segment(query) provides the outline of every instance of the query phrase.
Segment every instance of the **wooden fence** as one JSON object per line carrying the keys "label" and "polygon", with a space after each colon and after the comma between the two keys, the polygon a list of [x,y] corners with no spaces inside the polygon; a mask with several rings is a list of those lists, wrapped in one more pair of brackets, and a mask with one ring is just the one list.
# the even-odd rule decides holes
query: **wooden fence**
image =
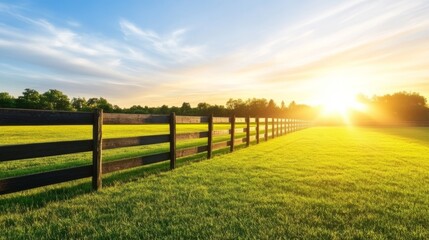
{"label": "wooden fence", "polygon": [[[0,162],[19,160],[84,152],[92,152],[92,164],[88,165],[22,176],[0,179],[0,195],[83,178],[92,177],[92,186],[95,191],[102,188],[102,174],[165,161],[170,161],[170,168],[174,169],[176,165],[176,159],[200,153],[207,152],[207,158],[211,159],[213,150],[228,148],[231,153],[239,143],[249,146],[252,141],[259,143],[261,138],[265,140],[309,127],[311,122],[294,119],[278,118],[250,118],[202,116],[177,116],[173,113],[169,115],[127,114],[105,113],[100,109],[92,113],[51,111],[8,109],[0,109],[0,126],[43,125],[92,125],[93,135],[92,140],[85,140],[9,145],[0,146]],[[103,124],[169,124],[169,134],[109,139],[103,139],[102,134]],[[140,157],[116,160],[102,163],[102,150],[154,144],[169,143],[170,147],[168,152],[159,153]],[[176,124],[185,124],[188,123],[207,123],[207,131],[176,134]],[[207,138],[207,145],[180,149],[176,149],[176,141],[181,140],[192,139]],[[213,143],[213,136],[230,135],[229,141]],[[214,124],[230,124],[230,130],[214,130]],[[245,133],[245,138],[236,138],[235,133]],[[236,123],[245,124],[246,128],[237,128]],[[264,135],[261,137],[261,127],[264,127]],[[253,137],[250,131],[257,131]]]}

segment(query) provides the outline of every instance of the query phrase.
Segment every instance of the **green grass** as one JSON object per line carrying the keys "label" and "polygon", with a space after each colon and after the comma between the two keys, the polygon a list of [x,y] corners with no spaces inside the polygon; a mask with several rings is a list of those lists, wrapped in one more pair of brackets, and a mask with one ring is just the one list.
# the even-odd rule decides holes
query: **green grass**
{"label": "green grass", "polygon": [[230,154],[219,156],[213,159],[185,165],[172,171],[166,171],[166,164],[139,168],[106,176],[105,182],[107,186],[101,192],[90,192],[88,179],[4,196],[0,196],[0,238],[15,239],[72,238],[147,239],[160,238],[173,239],[202,238],[227,239],[246,238],[269,239],[285,238],[316,239],[429,239],[429,128],[403,128],[399,129],[328,127],[306,129]]}
{"label": "green grass", "polygon": [[[0,128],[0,145],[19,144],[62,141],[80,140],[91,139],[92,135],[92,126],[29,126],[3,127]],[[23,160],[9,162],[0,164],[0,179],[10,177],[47,171],[91,164],[92,160],[92,156],[90,152],[82,153]],[[126,137],[169,134],[169,127],[165,124],[152,124],[150,125],[107,125],[103,126],[103,139]],[[142,146],[114,149],[103,151],[103,161],[107,162],[110,161],[165,152],[169,152],[169,144],[165,143],[146,146]],[[207,131],[207,124],[177,124],[177,133],[183,133]],[[199,145],[207,145],[207,137],[202,139],[184,140],[178,141],[177,148],[184,148]],[[230,129],[230,124],[215,124],[215,130]],[[214,142],[219,142],[229,140],[229,135],[214,137]],[[236,134],[237,137],[244,137],[244,133]],[[236,126],[243,128],[246,126],[242,124]]]}

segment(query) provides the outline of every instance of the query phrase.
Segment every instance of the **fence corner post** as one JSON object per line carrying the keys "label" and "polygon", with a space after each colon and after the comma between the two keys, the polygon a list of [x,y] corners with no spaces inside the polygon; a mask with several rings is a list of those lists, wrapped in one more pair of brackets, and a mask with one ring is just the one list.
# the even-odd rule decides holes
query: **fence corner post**
{"label": "fence corner post", "polygon": [[93,190],[100,190],[102,187],[102,136],[103,114],[103,109],[99,109],[94,111],[93,116],[93,148],[92,165],[93,169],[92,174],[92,186]]}
{"label": "fence corner post", "polygon": [[175,168],[176,162],[176,116],[174,112],[173,111],[170,115],[170,121],[169,125],[170,135],[170,168],[171,170]]}
{"label": "fence corner post", "polygon": [[211,114],[208,119],[208,143],[207,154],[207,158],[210,159],[212,158],[213,144],[213,114]]}
{"label": "fence corner post", "polygon": [[232,116],[230,120],[231,120],[231,131],[230,129],[231,133],[230,146],[230,152],[233,152],[234,151],[235,139],[235,116]]}

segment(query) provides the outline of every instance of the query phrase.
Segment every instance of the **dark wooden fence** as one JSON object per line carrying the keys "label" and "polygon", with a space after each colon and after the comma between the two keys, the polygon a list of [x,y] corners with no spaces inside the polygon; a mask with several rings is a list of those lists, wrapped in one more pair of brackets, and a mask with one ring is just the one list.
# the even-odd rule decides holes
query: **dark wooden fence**
{"label": "dark wooden fence", "polygon": [[[92,186],[95,191],[102,187],[102,174],[164,161],[170,161],[170,168],[174,169],[176,165],[176,159],[200,153],[207,152],[207,158],[211,158],[213,150],[229,148],[232,153],[237,145],[242,144],[249,146],[252,141],[259,143],[261,138],[266,140],[309,127],[311,122],[294,119],[278,118],[250,118],[202,116],[176,116],[175,114],[167,115],[128,114],[104,113],[100,110],[90,113],[53,111],[6,109],[0,109],[0,126],[43,125],[92,125],[93,133],[93,140],[85,140],[39,143],[0,146],[0,163],[10,161],[84,152],[92,152],[92,164],[88,165],[22,176],[0,179],[0,195],[83,178],[92,177]],[[169,134],[109,139],[102,139],[102,124],[169,124]],[[169,143],[170,147],[168,152],[159,153],[140,157],[116,160],[102,163],[102,150],[154,144]],[[176,125],[187,123],[207,123],[207,131],[176,134]],[[176,149],[176,142],[181,140],[207,138],[207,145],[191,147],[182,149]],[[229,141],[213,143],[213,136],[230,135]],[[230,130],[214,130],[214,124],[230,124]],[[244,138],[236,138],[235,133],[246,133]],[[236,123],[245,124],[246,128],[237,128]],[[264,136],[260,134],[262,125],[264,129]],[[251,136],[250,131],[256,131],[255,135]]]}

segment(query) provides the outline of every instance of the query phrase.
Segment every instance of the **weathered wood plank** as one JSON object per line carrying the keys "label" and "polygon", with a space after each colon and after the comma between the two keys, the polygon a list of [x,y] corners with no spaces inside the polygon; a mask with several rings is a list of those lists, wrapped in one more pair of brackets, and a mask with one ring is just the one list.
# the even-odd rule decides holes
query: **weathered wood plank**
{"label": "weathered wood plank", "polygon": [[179,140],[195,139],[198,138],[204,138],[208,137],[209,133],[208,131],[204,131],[206,132],[202,132],[186,133],[181,133],[176,135],[176,139]]}
{"label": "weathered wood plank", "polygon": [[214,123],[230,123],[230,118],[226,117],[214,117],[213,120]]}
{"label": "weathered wood plank", "polygon": [[244,134],[247,130],[247,128],[235,128],[235,131],[233,132],[238,133],[243,133],[244,131]]}
{"label": "weathered wood plank", "polygon": [[103,173],[108,173],[121,170],[132,168],[140,166],[145,165],[156,163],[169,160],[170,154],[169,152],[164,152],[166,153],[162,153],[145,156],[133,158],[119,160],[103,163]]}
{"label": "weathered wood plank", "polygon": [[55,184],[78,179],[84,178],[92,176],[92,165],[88,165],[84,166],[76,167],[71,168],[58,170],[47,172],[28,175],[10,178],[0,180],[0,195],[4,194],[11,193],[34,188],[48,185]]}
{"label": "weathered wood plank", "polygon": [[92,140],[80,140],[76,141],[65,141],[61,142],[39,143],[30,144],[14,145],[10,145],[0,146],[0,162],[5,161],[25,159],[43,157],[75,153],[91,151],[93,146]]}
{"label": "weathered wood plank", "polygon": [[108,149],[120,148],[127,147],[156,144],[169,142],[170,138],[170,134],[165,134],[163,135],[142,136],[140,137],[118,138],[108,139],[103,139],[103,149],[107,150]]}
{"label": "weathered wood plank", "polygon": [[176,116],[176,123],[181,123],[181,124],[185,123],[189,124],[190,123],[208,123],[209,116]]}
{"label": "weathered wood plank", "polygon": [[246,123],[246,118],[242,117],[243,118],[235,118],[235,123]]}
{"label": "weathered wood plank", "polygon": [[227,135],[231,133],[231,130],[213,130],[213,136]]}
{"label": "weathered wood plank", "polygon": [[163,115],[141,114],[132,114],[112,113],[105,113],[104,116],[103,123],[106,124],[149,124],[158,123],[160,124],[165,123],[169,123],[169,116],[167,115]]}
{"label": "weathered wood plank", "polygon": [[[249,127],[249,131],[256,131],[256,127],[255,127],[251,126],[253,127]],[[244,128],[244,131],[247,131],[247,128]]]}
{"label": "weathered wood plank", "polygon": [[235,139],[234,142],[235,145],[240,144],[246,143],[247,142],[247,138],[238,138],[240,139]]}
{"label": "weathered wood plank", "polygon": [[93,113],[72,112],[60,111],[33,110],[15,109],[6,109],[0,108],[0,125],[46,125],[88,125],[92,124],[93,120]]}
{"label": "weathered wood plank", "polygon": [[231,141],[225,141],[221,142],[215,143],[213,145],[213,150],[215,150],[225,148],[231,145]]}
{"label": "weathered wood plank", "polygon": [[202,146],[197,146],[188,148],[178,149],[176,151],[176,157],[179,158],[188,156],[203,152],[207,151],[208,150],[208,146],[206,145]]}

